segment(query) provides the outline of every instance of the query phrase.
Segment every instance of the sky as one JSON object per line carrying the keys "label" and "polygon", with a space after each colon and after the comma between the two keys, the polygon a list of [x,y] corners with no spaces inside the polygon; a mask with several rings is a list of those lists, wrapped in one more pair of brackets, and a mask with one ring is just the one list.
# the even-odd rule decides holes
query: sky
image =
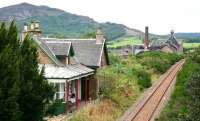
{"label": "sky", "polygon": [[159,34],[168,34],[172,28],[176,32],[200,32],[200,0],[25,0],[27,1],[19,0],[0,0],[0,7],[3,7],[20,3],[25,2],[36,5],[45,5],[50,7],[57,8],[64,10],[64,11],[80,15],[88,16],[99,22],[107,22],[107,21],[126,25],[126,26],[144,31],[145,26],[149,26],[150,33]]}

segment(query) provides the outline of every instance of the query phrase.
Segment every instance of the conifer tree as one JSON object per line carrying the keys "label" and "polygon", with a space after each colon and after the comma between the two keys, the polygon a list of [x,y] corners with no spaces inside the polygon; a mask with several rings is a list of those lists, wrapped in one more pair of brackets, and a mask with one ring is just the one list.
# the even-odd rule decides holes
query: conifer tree
{"label": "conifer tree", "polygon": [[18,102],[18,98],[20,90],[19,85],[19,66],[18,55],[13,51],[9,45],[5,46],[7,47],[4,47],[3,51],[1,51],[0,56],[0,121],[20,121],[21,116],[22,112],[20,110]]}
{"label": "conifer tree", "polygon": [[5,23],[2,23],[0,29],[0,44],[1,42],[0,47],[0,52],[3,50],[8,43],[6,43],[7,41],[6,40],[7,32]]}
{"label": "conifer tree", "polygon": [[26,37],[24,41],[20,43],[18,35],[18,31],[14,21],[7,27],[6,27],[5,23],[2,24],[0,30],[0,88],[0,121],[41,121],[44,115],[44,106],[49,100],[53,98],[53,87],[48,84],[43,75],[43,70],[39,71],[38,67],[37,58],[37,49],[33,43],[33,41],[30,37]]}
{"label": "conifer tree", "polygon": [[10,44],[11,46],[14,50],[18,50],[19,48],[19,46],[20,42],[19,44],[18,30],[14,20],[10,23],[8,30],[8,32],[6,38],[6,43]]}
{"label": "conifer tree", "polygon": [[48,100],[53,97],[54,92],[52,91],[52,87],[48,84],[46,80],[44,80],[43,73],[43,71],[42,70],[39,74],[37,59],[37,50],[33,43],[33,39],[32,41],[31,38],[27,36],[23,42],[21,46],[21,65],[20,69],[21,73],[21,86],[20,84],[21,89],[19,102],[20,106],[20,108],[23,112],[23,120],[25,121],[29,120],[30,121],[38,121],[42,120],[43,116],[44,107]]}

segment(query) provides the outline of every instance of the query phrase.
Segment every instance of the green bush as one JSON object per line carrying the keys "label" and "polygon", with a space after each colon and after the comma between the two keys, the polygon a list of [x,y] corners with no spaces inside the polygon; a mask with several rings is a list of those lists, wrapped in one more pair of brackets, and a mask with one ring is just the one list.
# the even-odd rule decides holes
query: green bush
{"label": "green bush", "polygon": [[66,109],[66,103],[63,103],[63,100],[58,100],[60,99],[56,100],[55,101],[55,102],[51,104],[50,104],[47,106],[48,110],[47,109],[46,115],[51,115],[51,116],[55,115],[59,115],[60,114],[65,113]]}
{"label": "green bush", "polygon": [[200,64],[200,47],[199,47],[195,49],[195,52],[190,53],[189,57],[190,56],[191,59],[192,57],[192,60]]}
{"label": "green bush", "polygon": [[120,63],[120,59],[121,61],[120,57],[116,56],[112,55],[114,54],[109,53],[109,60],[110,64],[113,64]]}
{"label": "green bush", "polygon": [[136,56],[139,61],[144,65],[148,67],[149,69],[153,68],[156,71],[160,73],[162,73],[166,72],[168,68],[176,62],[180,60],[182,58],[184,58],[180,55],[168,53],[165,53],[156,51],[154,52],[144,52],[140,54],[139,54]]}
{"label": "green bush", "polygon": [[138,81],[137,79],[138,85],[139,85],[141,90],[144,90],[142,89],[147,88],[151,86],[152,85],[151,82],[150,74],[148,74],[148,73],[143,71],[139,71],[137,77],[138,75]]}
{"label": "green bush", "polygon": [[187,89],[188,95],[190,95],[191,99],[188,104],[188,117],[187,115],[186,120],[191,121],[200,121],[200,114],[199,116],[200,112],[200,92],[199,94],[200,90],[200,68],[198,68],[198,69],[191,77],[189,81],[188,80]]}

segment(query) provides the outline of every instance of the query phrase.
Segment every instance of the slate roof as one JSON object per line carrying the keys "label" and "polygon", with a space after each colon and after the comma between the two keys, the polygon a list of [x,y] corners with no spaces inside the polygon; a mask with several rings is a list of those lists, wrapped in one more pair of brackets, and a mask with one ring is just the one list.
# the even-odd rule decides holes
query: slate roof
{"label": "slate roof", "polygon": [[170,39],[161,39],[155,40],[150,43],[150,48],[149,49],[153,50],[160,49],[165,46],[166,46],[170,47],[173,51],[177,51],[179,49],[180,45],[180,44],[176,38],[175,37],[173,32],[171,32],[171,34],[169,38]]}
{"label": "slate roof", "polygon": [[50,57],[53,62],[58,66],[64,66],[56,57],[55,55],[47,45],[47,43],[45,41],[37,39],[38,38],[34,38],[33,40],[34,44],[35,42],[43,52],[47,54],[46,55]]}
{"label": "slate roof", "polygon": [[167,43],[169,43],[169,44],[177,49],[181,46],[180,45],[178,41],[175,37],[174,35],[171,35],[169,39],[168,38]]}
{"label": "slate roof", "polygon": [[164,45],[167,41],[167,39],[159,39],[157,40],[151,41],[150,46],[159,46]]}
{"label": "slate roof", "polygon": [[48,47],[51,49],[56,56],[69,56],[70,46],[71,48],[71,42],[61,43],[50,42],[46,42]]}
{"label": "slate roof", "polygon": [[57,43],[55,44],[61,45],[67,42],[71,42],[75,53],[74,57],[78,63],[82,64],[87,66],[96,67],[100,66],[100,64],[102,52],[104,48],[104,42],[101,44],[96,44],[96,39],[64,39],[48,38],[43,38],[41,39],[47,43]]}
{"label": "slate roof", "polygon": [[68,79],[69,81],[72,80],[90,75],[94,74],[94,70],[83,65],[79,64],[68,65],[64,65],[56,58],[56,54],[59,55],[64,55],[69,54],[69,51],[71,46],[71,42],[66,42],[66,40],[63,44],[63,42],[54,43],[53,41],[49,42],[46,41],[41,39],[34,38],[33,40],[44,53],[51,58],[51,59],[55,64],[56,65],[46,64],[39,64],[39,69],[41,70],[43,66],[45,67],[44,70],[44,74],[45,78],[50,79]]}

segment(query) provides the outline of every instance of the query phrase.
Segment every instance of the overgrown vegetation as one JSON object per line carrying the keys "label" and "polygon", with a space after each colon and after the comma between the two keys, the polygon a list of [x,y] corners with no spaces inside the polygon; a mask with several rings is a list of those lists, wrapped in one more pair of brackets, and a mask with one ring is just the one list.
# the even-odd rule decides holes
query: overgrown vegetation
{"label": "overgrown vegetation", "polygon": [[75,116],[70,119],[70,121],[115,121],[118,116],[119,118],[120,114],[119,115],[120,110],[116,107],[118,107],[116,104],[109,100],[103,100],[101,101],[96,104],[89,104],[86,106],[81,110],[77,112]]}
{"label": "overgrown vegetation", "polygon": [[27,36],[21,43],[18,36],[18,31],[14,21],[8,26],[6,26],[5,23],[2,23],[0,29],[0,87],[0,120],[3,121],[42,121],[44,115],[45,105],[52,99],[54,94],[53,89],[43,77],[43,69],[41,72],[38,70],[37,55],[37,51],[35,46],[31,43],[32,39]]}
{"label": "overgrown vegetation", "polygon": [[200,48],[197,48],[195,52],[189,54],[188,58],[181,71],[178,75],[177,78],[177,82],[176,84],[174,93],[173,93],[169,102],[162,112],[160,117],[159,117],[158,121],[200,121],[200,115],[199,117],[200,109],[200,92],[200,66]]}
{"label": "overgrown vegetation", "polygon": [[179,60],[183,57],[181,56],[176,54],[168,53],[152,52],[145,52],[143,53],[142,53],[138,55],[137,54],[137,59],[138,57],[141,61],[141,64],[146,66],[148,68],[146,69],[150,69],[152,68],[159,73],[163,73],[173,64],[178,60]]}
{"label": "overgrown vegetation", "polygon": [[[110,55],[111,65],[100,70],[98,72],[97,76],[100,80],[100,94],[101,98],[100,102],[95,105],[90,105],[85,108],[77,113],[70,121],[93,121],[91,120],[100,121],[114,121],[126,111],[136,100],[141,93],[147,88],[151,86],[153,81],[159,78],[160,74],[164,73],[169,67],[181,58],[179,55],[162,53],[160,52],[146,52],[136,56],[131,55],[126,59]],[[162,69],[158,69],[164,64],[168,65]],[[158,62],[158,66],[151,65]],[[110,113],[106,111],[112,110]],[[155,59],[153,64],[152,59]],[[110,102],[108,107],[107,102]],[[107,103],[104,105],[104,101]]]}

